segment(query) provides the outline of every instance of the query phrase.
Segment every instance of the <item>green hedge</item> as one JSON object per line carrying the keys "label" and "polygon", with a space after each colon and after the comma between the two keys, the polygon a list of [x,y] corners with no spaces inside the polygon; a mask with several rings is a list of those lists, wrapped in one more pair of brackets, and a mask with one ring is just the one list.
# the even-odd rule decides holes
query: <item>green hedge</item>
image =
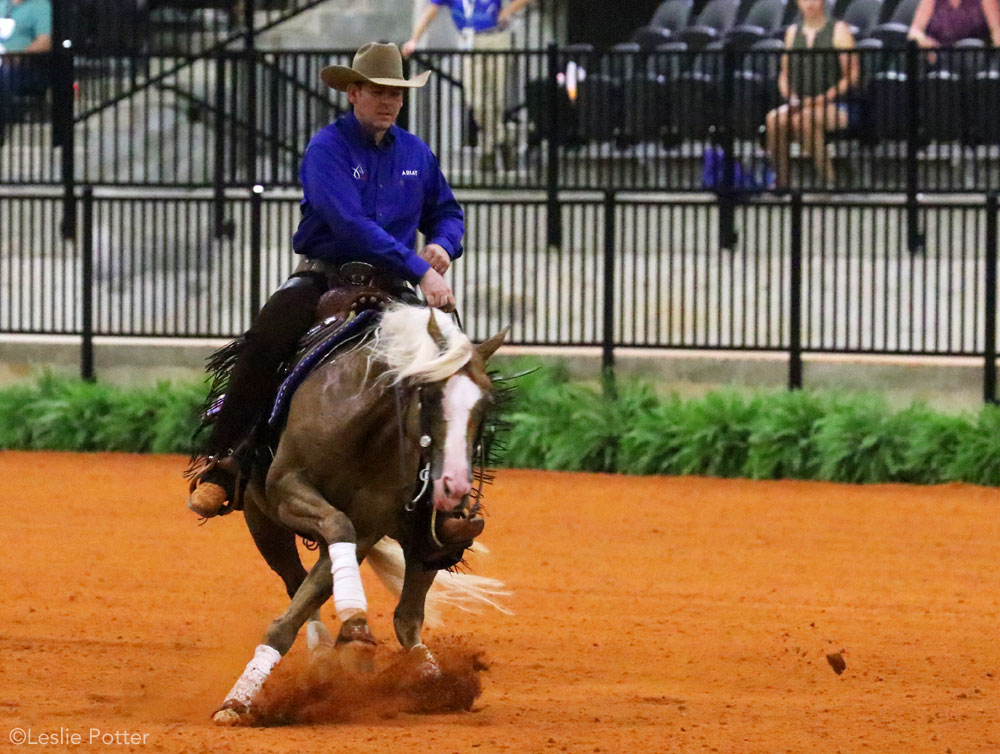
{"label": "green hedge", "polygon": [[[975,414],[939,414],[919,403],[895,412],[879,396],[779,391],[747,396],[735,391],[720,391],[693,400],[658,395],[648,383],[630,382],[620,385],[616,399],[606,399],[599,388],[571,381],[559,368],[542,368],[517,379],[516,394],[507,414],[505,466],[640,474],[699,475],[761,479],[817,479],[854,483],[901,482],[928,484],[959,481],[1000,487],[1000,408],[986,405]],[[0,448],[185,453],[192,451],[191,437],[205,393],[205,386],[161,384],[150,388],[124,389],[45,375],[34,385],[0,389]]]}

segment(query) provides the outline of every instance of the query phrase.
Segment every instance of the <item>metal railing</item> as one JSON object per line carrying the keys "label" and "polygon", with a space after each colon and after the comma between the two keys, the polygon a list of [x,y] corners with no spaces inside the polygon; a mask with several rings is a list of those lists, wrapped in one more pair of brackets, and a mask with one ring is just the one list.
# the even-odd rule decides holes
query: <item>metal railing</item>
{"label": "metal railing", "polygon": [[[430,86],[411,97],[403,123],[430,143],[451,183],[458,188],[589,189],[715,191],[721,195],[769,191],[782,178],[779,157],[788,156],[784,189],[825,192],[980,193],[1000,190],[1000,51],[982,48],[932,52],[908,48],[865,47],[846,54],[857,71],[856,83],[836,105],[812,118],[822,139],[782,138],[775,125],[801,129],[801,110],[779,120],[781,49],[716,49],[595,52],[555,48],[506,52],[421,51],[410,63],[411,71],[434,70]],[[225,187],[254,185],[297,186],[298,161],[311,135],[347,108],[345,99],[318,84],[318,70],[326,64],[349,62],[352,51],[270,52],[243,49],[193,57],[163,56],[90,57],[63,50],[19,62],[41,72],[24,92],[0,92],[9,120],[0,149],[0,183],[22,184]],[[800,78],[792,88],[806,91],[818,67],[806,63],[832,57],[830,52],[799,51],[789,57]],[[6,65],[18,65],[17,56],[5,56]]]}
{"label": "metal railing", "polygon": [[[671,200],[609,190],[603,193],[561,196],[555,219],[545,194],[518,198],[463,196],[467,217],[466,253],[449,272],[469,335],[479,340],[510,324],[510,344],[600,346],[610,366],[619,347],[787,352],[790,386],[800,385],[804,353],[882,354],[981,357],[986,400],[996,398],[998,202],[992,193],[983,200],[922,201],[916,209],[926,238],[922,254],[911,254],[906,238],[907,203],[885,199],[856,202],[801,197],[760,198],[735,206],[732,219],[741,243],[727,247],[720,203],[698,198]],[[64,201],[59,192],[4,195],[0,203],[0,333],[77,334],[88,344],[94,336],[232,337],[246,329],[252,314],[294,268],[290,240],[299,216],[296,196],[242,191],[225,195],[223,208],[233,233],[217,235],[216,196],[140,196],[87,189],[79,196],[79,222],[71,242],[59,238]],[[553,222],[562,229],[559,247],[548,243]]]}

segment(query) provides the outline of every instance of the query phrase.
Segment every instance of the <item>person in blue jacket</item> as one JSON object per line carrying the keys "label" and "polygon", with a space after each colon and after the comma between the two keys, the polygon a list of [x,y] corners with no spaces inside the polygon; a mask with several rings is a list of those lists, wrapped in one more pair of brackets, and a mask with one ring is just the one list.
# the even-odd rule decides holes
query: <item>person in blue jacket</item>
{"label": "person in blue jacket", "polygon": [[[314,324],[316,305],[329,287],[329,273],[352,261],[370,264],[375,285],[393,294],[413,297],[412,285],[419,289],[428,305],[450,311],[455,309],[455,295],[443,275],[461,254],[465,217],[430,148],[417,137],[396,125],[406,89],[425,86],[429,72],[404,80],[401,54],[395,44],[368,43],[358,50],[351,66],[330,66],[320,72],[325,85],[346,92],[352,110],[314,136],[304,154],[300,174],[304,194],[299,227],[293,237],[293,250],[304,257],[295,274],[267,301],[245,335],[245,344],[230,374],[226,395],[200,457],[188,472],[194,479],[187,507],[207,518],[220,512],[232,498],[235,469],[234,453],[272,401],[278,382],[278,366],[294,354],[301,336]],[[422,232],[427,243],[416,251],[416,231]]]}

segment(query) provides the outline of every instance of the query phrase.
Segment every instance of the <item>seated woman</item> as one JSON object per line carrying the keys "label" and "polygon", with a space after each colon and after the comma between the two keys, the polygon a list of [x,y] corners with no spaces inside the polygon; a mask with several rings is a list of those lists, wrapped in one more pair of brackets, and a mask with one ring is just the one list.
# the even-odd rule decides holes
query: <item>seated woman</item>
{"label": "seated woman", "polygon": [[788,26],[785,36],[785,48],[793,53],[782,55],[778,84],[780,92],[786,103],[768,113],[766,119],[767,148],[775,164],[776,186],[779,190],[788,188],[789,172],[789,147],[791,140],[797,141],[805,153],[811,155],[817,173],[827,186],[834,184],[834,168],[826,148],[826,134],[831,131],[843,130],[853,123],[856,107],[843,100],[858,81],[858,63],[855,55],[846,52],[854,47],[853,36],[847,24],[827,18],[824,0],[797,0],[801,16],[800,22]]}
{"label": "seated woman", "polygon": [[920,0],[908,33],[909,38],[917,41],[920,46],[926,48],[949,47],[961,39],[976,38],[991,42],[995,46],[1000,46],[1000,11],[997,0]]}

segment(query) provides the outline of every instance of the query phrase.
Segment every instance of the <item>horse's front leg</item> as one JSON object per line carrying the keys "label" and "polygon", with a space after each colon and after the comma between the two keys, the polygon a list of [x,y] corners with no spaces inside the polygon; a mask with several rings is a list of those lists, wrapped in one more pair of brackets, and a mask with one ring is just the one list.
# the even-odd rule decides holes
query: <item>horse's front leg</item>
{"label": "horse's front leg", "polygon": [[320,607],[329,599],[332,581],[329,560],[324,552],[295,593],[287,610],[269,626],[262,643],[256,648],[254,656],[228,694],[222,706],[212,717],[217,724],[233,725],[248,713],[258,692],[276,664],[291,647],[301,626],[310,616],[317,618]]}
{"label": "horse's front leg", "polygon": [[408,659],[418,677],[425,679],[435,678],[441,674],[437,661],[427,647],[421,641],[426,596],[437,574],[437,570],[425,570],[421,563],[407,555],[405,564],[404,581],[398,604],[394,612],[394,627],[397,638],[403,648],[408,651]]}
{"label": "horse's front leg", "polygon": [[267,498],[278,501],[278,517],[283,525],[318,542],[326,544],[329,559],[335,610],[342,623],[336,643],[341,662],[348,670],[371,673],[374,669],[373,656],[377,645],[367,622],[367,602],[361,578],[354,525],[343,512],[335,508],[312,486],[305,480],[301,472],[291,472],[268,479]]}

